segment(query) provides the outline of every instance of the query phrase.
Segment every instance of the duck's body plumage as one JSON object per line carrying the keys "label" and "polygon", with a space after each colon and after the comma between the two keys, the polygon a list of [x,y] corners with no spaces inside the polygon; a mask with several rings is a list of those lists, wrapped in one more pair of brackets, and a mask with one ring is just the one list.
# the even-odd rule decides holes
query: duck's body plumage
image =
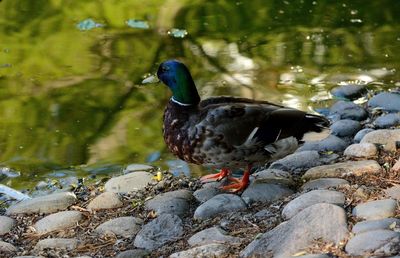
{"label": "duck's body plumage", "polygon": [[217,97],[201,100],[189,71],[185,65],[175,60],[170,60],[161,64],[157,72],[158,78],[170,88],[173,94],[172,98],[168,103],[164,113],[163,133],[165,141],[170,151],[181,159],[191,163],[222,168],[220,174],[202,177],[206,179],[220,179],[229,174],[228,168],[248,167],[241,182],[225,187],[225,189],[234,189],[238,191],[245,189],[249,182],[249,171],[252,165],[264,164],[282,157],[295,151],[298,147],[298,143],[307,132],[319,132],[330,123],[325,118],[298,110],[267,102],[242,98],[228,97]]}
{"label": "duck's body plumage", "polygon": [[264,101],[256,101],[242,98],[224,97],[217,97],[204,100],[197,105],[182,105],[170,100],[165,110],[163,132],[165,141],[171,152],[187,162],[209,166],[222,167],[242,167],[248,164],[264,164],[269,161],[285,156],[296,150],[299,141],[305,133],[312,130],[317,131],[322,129],[326,120],[299,110],[287,108]]}

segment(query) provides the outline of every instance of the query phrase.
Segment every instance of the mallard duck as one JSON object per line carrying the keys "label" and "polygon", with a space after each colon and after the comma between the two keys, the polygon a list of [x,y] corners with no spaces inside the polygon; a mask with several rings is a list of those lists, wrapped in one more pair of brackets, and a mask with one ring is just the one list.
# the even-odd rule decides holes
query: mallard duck
{"label": "mallard duck", "polygon": [[[171,152],[181,159],[191,163],[219,168],[221,169],[219,173],[201,177],[201,181],[218,180],[227,177],[232,183],[222,188],[226,190],[236,192],[244,190],[249,184],[250,169],[254,166],[263,165],[268,162],[281,158],[295,151],[304,135],[309,132],[320,132],[329,125],[328,120],[320,116],[264,101],[233,97],[214,97],[201,100],[189,70],[183,63],[175,60],[169,60],[160,64],[156,76],[172,91],[172,95],[165,109],[163,121],[163,133],[166,144]],[[241,180],[229,177],[231,168],[247,167]],[[143,82],[148,82],[152,79],[148,79]]]}

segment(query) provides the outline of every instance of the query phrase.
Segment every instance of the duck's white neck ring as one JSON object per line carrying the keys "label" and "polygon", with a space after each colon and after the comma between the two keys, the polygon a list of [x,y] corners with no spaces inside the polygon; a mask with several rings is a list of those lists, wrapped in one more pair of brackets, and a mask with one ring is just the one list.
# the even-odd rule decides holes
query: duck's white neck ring
{"label": "duck's white neck ring", "polygon": [[193,104],[190,104],[182,103],[176,100],[172,97],[171,96],[171,101],[181,106],[190,106]]}

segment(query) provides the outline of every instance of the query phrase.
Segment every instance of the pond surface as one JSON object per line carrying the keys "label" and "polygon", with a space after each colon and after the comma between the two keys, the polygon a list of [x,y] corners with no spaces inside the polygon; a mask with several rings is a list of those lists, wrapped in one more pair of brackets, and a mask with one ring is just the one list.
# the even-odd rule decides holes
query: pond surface
{"label": "pond surface", "polygon": [[157,165],[164,169],[174,166],[186,173],[200,175],[203,168],[179,164],[167,151],[161,135],[161,120],[164,107],[170,96],[166,86],[141,86],[141,81],[147,74],[155,72],[159,63],[167,59],[179,59],[188,65],[202,96],[227,95],[264,99],[305,110],[329,106],[333,100],[328,90],[340,83],[367,83],[370,89],[391,88],[400,86],[399,76],[400,62],[400,0],[364,1],[294,1],[166,0],[146,0],[73,1],[61,0],[2,0],[0,4],[0,149],[1,183],[20,189],[31,188],[39,181],[93,175],[102,176],[120,172],[129,163],[145,163]]}

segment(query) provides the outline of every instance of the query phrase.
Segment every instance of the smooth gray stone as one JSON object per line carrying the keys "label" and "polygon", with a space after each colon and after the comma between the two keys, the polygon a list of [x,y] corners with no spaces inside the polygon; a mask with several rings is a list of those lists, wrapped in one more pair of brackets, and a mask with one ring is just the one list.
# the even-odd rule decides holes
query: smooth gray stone
{"label": "smooth gray stone", "polygon": [[360,121],[365,120],[368,116],[368,115],[367,111],[363,108],[352,102],[342,101],[337,101],[330,109],[330,116],[337,116],[341,119],[350,119]]}
{"label": "smooth gray stone", "polygon": [[193,247],[194,246],[198,246],[216,243],[235,244],[240,244],[241,240],[240,238],[236,237],[229,236],[226,231],[225,231],[219,227],[215,226],[201,231],[195,234],[191,237],[188,240],[188,244]]}
{"label": "smooth gray stone", "polygon": [[15,225],[16,224],[14,219],[11,218],[6,216],[0,216],[0,236],[1,236],[10,232],[11,230]]}
{"label": "smooth gray stone", "polygon": [[47,216],[41,219],[34,224],[34,228],[35,228],[37,233],[42,234],[58,230],[60,230],[76,226],[81,219],[83,219],[83,216],[81,212],[77,211],[62,211]]}
{"label": "smooth gray stone", "polygon": [[292,176],[289,172],[277,169],[265,169],[260,171],[253,174],[255,184],[256,183],[261,183],[280,184],[290,186],[290,185],[294,185],[294,182]]}
{"label": "smooth gray stone", "polygon": [[138,172],[134,172],[123,175],[122,176],[114,177],[107,181],[105,185],[105,191],[109,192],[120,193],[126,193],[143,189],[151,182],[153,181],[153,176],[151,173],[147,172],[137,171]]}
{"label": "smooth gray stone", "polygon": [[271,184],[259,183],[255,182],[255,183],[250,184],[250,186],[243,192],[241,196],[245,203],[249,205],[254,202],[269,203],[290,195],[295,193],[286,186],[278,184]]}
{"label": "smooth gray stone", "polygon": [[343,206],[345,201],[345,197],[343,193],[335,191],[327,190],[314,190],[309,192],[305,193],[294,199],[287,204],[282,211],[282,215],[285,219],[289,219],[293,217],[301,211],[308,207],[318,203],[328,203]]}
{"label": "smooth gray stone", "polygon": [[228,257],[229,253],[229,246],[225,244],[220,244],[216,243],[214,244],[210,244],[197,247],[183,251],[171,254],[168,258],[187,258],[200,257],[204,258],[209,257]]}
{"label": "smooth gray stone", "polygon": [[246,205],[242,199],[238,196],[233,194],[219,194],[202,204],[195,210],[194,217],[196,219],[206,219],[214,217],[223,214],[246,209]]}
{"label": "smooth gray stone", "polygon": [[383,92],[378,94],[371,98],[368,102],[368,106],[374,108],[380,108],[387,111],[394,112],[400,112],[400,94],[385,92]]}
{"label": "smooth gray stone", "polygon": [[379,164],[374,160],[363,160],[359,161],[350,161],[315,167],[308,170],[302,177],[305,180],[330,177],[330,178],[335,177],[340,177],[348,174],[352,174],[358,176],[366,174],[379,172],[381,168]]}
{"label": "smooth gray stone", "polygon": [[354,137],[354,142],[359,143],[366,134],[370,132],[374,131],[374,129],[368,128],[364,128],[357,132],[357,133]]}
{"label": "smooth gray stone", "polygon": [[355,85],[350,84],[352,85],[346,85],[338,86],[332,89],[331,92],[333,96],[341,98],[346,98],[351,100],[355,99],[359,97],[364,93],[366,92],[365,85],[359,85],[353,84]]}
{"label": "smooth gray stone", "polygon": [[152,221],[145,225],[143,227],[136,236],[134,242],[135,247],[141,248],[152,251],[170,242],[176,241],[183,233],[183,223],[179,216],[174,215],[165,213],[159,216]]}
{"label": "smooth gray stone", "polygon": [[396,151],[396,142],[400,142],[400,129],[380,129],[369,133],[365,135],[361,141],[361,143],[374,143],[378,144],[383,145],[383,148],[388,151]]}
{"label": "smooth gray stone", "polygon": [[145,205],[146,209],[156,211],[157,214],[161,214],[166,213],[182,216],[186,215],[189,211],[190,207],[190,201],[194,198],[191,192],[187,190],[177,190],[175,191],[167,192],[156,196],[152,199],[146,201]]}
{"label": "smooth gray stone", "polygon": [[313,150],[321,152],[331,151],[336,152],[342,152],[349,144],[349,143],[338,137],[334,135],[330,135],[326,138],[321,140],[308,142],[304,143],[297,151],[302,151]]}
{"label": "smooth gray stone", "polygon": [[400,186],[398,185],[392,187],[391,188],[385,189],[385,194],[390,197],[399,201],[400,201]]}
{"label": "smooth gray stone", "polygon": [[345,149],[344,154],[345,156],[363,158],[367,158],[376,156],[378,151],[376,145],[375,145],[371,143],[357,143],[349,146]]}
{"label": "smooth gray stone", "polygon": [[109,209],[118,208],[123,206],[123,204],[118,194],[111,192],[104,192],[96,197],[88,204],[87,208],[90,210],[96,210]]}
{"label": "smooth gray stone", "polygon": [[355,135],[361,128],[361,124],[357,121],[352,120],[348,119],[343,119],[345,120],[340,120],[335,122],[330,126],[331,132],[331,134],[335,135],[339,137],[347,137]]}
{"label": "smooth gray stone", "polygon": [[124,237],[131,237],[135,235],[141,228],[143,224],[143,220],[139,218],[128,216],[124,217],[121,217],[115,218],[105,222],[98,226],[95,230],[96,233],[101,234],[109,234],[109,233]]}
{"label": "smooth gray stone", "polygon": [[207,201],[217,195],[223,192],[220,189],[212,187],[206,187],[208,188],[203,188],[196,190],[193,194],[193,195],[196,199],[198,202],[203,203]]}
{"label": "smooth gray stone", "polygon": [[369,231],[362,233],[356,235],[347,242],[345,249],[348,254],[355,256],[379,256],[379,257],[397,254],[400,252],[400,233],[389,230],[377,230],[373,231]]}
{"label": "smooth gray stone", "polygon": [[388,128],[399,125],[400,123],[400,114],[396,114],[392,113],[393,114],[387,114],[379,117],[374,121],[374,125],[379,128]]}
{"label": "smooth gray stone", "polygon": [[368,220],[373,220],[386,218],[395,216],[395,210],[396,212],[397,203],[395,200],[391,199],[386,199],[382,200],[371,201],[364,203],[360,204],[353,208],[352,214],[358,218],[362,218]]}
{"label": "smooth gray stone", "polygon": [[313,150],[308,151],[296,152],[276,161],[271,164],[270,169],[276,169],[286,171],[303,171],[315,166],[321,165],[320,156],[318,152]]}
{"label": "smooth gray stone", "polygon": [[11,244],[0,240],[0,253],[13,253],[17,251],[17,248],[13,245]]}
{"label": "smooth gray stone", "polygon": [[266,209],[264,209],[259,211],[253,215],[255,219],[261,220],[269,218],[275,216],[274,212],[270,211],[272,210]]}
{"label": "smooth gray stone", "polygon": [[331,187],[343,186],[344,185],[349,185],[349,183],[347,180],[339,178],[320,178],[318,179],[312,180],[306,183],[301,187],[303,191],[318,189],[327,189]]}
{"label": "smooth gray stone", "polygon": [[352,229],[352,233],[358,234],[363,232],[384,229],[390,230],[391,228],[389,227],[394,226],[398,228],[400,225],[400,219],[394,218],[383,218],[385,219],[373,220],[369,220],[356,223]]}
{"label": "smooth gray stone", "polygon": [[78,241],[77,239],[69,238],[49,238],[38,241],[35,247],[35,250],[51,249],[55,249],[55,248],[59,249],[72,250],[76,249],[77,245],[78,245]]}
{"label": "smooth gray stone", "polygon": [[62,192],[60,193],[55,193],[44,196],[38,197],[20,202],[9,207],[6,212],[7,215],[20,214],[27,213],[25,214],[40,213],[52,213],[60,210],[64,210],[73,204],[77,201],[75,194],[70,192]]}
{"label": "smooth gray stone", "polygon": [[131,250],[127,250],[120,253],[115,257],[118,258],[143,258],[148,257],[149,253],[150,255],[149,251],[141,249],[133,249]]}
{"label": "smooth gray stone", "polygon": [[240,252],[240,257],[265,257],[266,253],[270,257],[279,258],[288,257],[313,245],[316,238],[327,243],[332,243],[337,245],[347,237],[348,233],[346,215],[344,209],[335,205],[324,203],[320,203],[311,206],[305,209],[288,221],[281,224],[252,241],[245,249]]}

